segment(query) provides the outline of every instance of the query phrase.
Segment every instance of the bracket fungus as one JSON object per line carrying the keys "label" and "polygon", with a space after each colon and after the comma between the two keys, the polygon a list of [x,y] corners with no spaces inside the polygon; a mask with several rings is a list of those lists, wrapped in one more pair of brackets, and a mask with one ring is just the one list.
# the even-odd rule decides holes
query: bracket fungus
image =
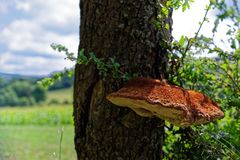
{"label": "bracket fungus", "polygon": [[210,98],[203,94],[199,92],[192,90],[187,90],[178,86],[172,85],[167,83],[167,82],[149,78],[137,78],[132,80],[131,80],[122,88],[116,92],[112,93],[107,96],[107,99],[117,106],[127,107],[132,109],[137,114],[143,117],[153,117],[155,116],[161,119],[166,120],[175,125],[181,127],[186,127],[192,125],[196,125],[205,123],[210,122],[214,120],[224,118],[224,113],[220,108],[217,103],[213,102]]}

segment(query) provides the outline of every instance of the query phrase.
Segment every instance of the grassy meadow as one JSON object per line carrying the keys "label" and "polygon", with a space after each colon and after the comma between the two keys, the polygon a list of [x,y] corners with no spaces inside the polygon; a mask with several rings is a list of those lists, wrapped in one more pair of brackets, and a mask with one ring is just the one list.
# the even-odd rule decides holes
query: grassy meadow
{"label": "grassy meadow", "polygon": [[4,107],[0,108],[0,125],[71,125],[73,124],[72,113],[72,106],[70,105],[62,105],[56,106],[50,105],[52,106],[45,106],[25,107]]}
{"label": "grassy meadow", "polygon": [[[0,107],[0,160],[59,160],[60,137],[62,132],[63,138],[61,144],[62,149],[61,154],[61,160],[75,160],[76,158],[73,139],[74,139],[74,131],[72,113],[72,104],[62,104],[66,101],[72,102],[71,89],[65,90],[56,91],[50,92],[48,97],[48,101],[40,106],[26,107]],[[58,104],[48,104],[51,100],[51,98],[56,100],[53,100]]]}
{"label": "grassy meadow", "polygon": [[72,160],[76,159],[74,148],[73,137],[74,135],[73,130],[73,126],[70,125],[52,126],[45,125],[43,126],[21,125],[13,126],[10,125],[0,126],[0,160],[58,160],[59,154],[59,147],[60,131],[63,126],[64,130],[63,132],[62,149],[62,153],[61,151],[62,160]]}
{"label": "grassy meadow", "polygon": [[72,103],[73,92],[73,88],[65,88],[67,89],[62,89],[59,91],[60,90],[52,91],[48,92],[47,97],[48,97],[46,102],[48,103],[46,104],[52,104],[57,103],[64,104],[62,103],[68,104]]}

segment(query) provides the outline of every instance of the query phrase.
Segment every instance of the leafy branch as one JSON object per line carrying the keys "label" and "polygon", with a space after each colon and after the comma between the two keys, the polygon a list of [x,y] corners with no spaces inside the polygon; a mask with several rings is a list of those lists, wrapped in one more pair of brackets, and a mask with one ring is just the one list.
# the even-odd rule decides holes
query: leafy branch
{"label": "leafy branch", "polygon": [[69,75],[68,76],[68,77],[72,77],[73,75],[74,70],[73,68],[69,69],[66,69],[65,67],[64,71],[55,73],[50,76],[52,77],[48,77],[41,79],[42,80],[38,81],[38,85],[39,84],[45,88],[49,88],[48,87],[53,85],[54,84],[56,83],[54,82],[60,81],[65,74]]}
{"label": "leafy branch", "polygon": [[[65,59],[66,59],[81,65],[87,65],[91,63],[95,64],[97,69],[99,72],[99,74],[103,79],[110,75],[115,79],[122,79],[126,80],[130,79],[130,75],[126,72],[122,72],[120,69],[121,65],[117,62],[115,58],[110,57],[107,61],[102,58],[98,58],[95,53],[91,52],[87,55],[85,54],[84,49],[80,49],[79,53],[78,54],[78,58],[74,56],[74,52],[69,52],[68,48],[61,44],[51,44],[51,48],[55,50],[55,51],[62,52],[66,55]],[[74,69],[66,69],[62,72],[54,73],[52,77],[45,78],[38,82],[46,88],[54,84],[57,80],[61,80],[61,78],[67,71],[67,73],[70,77],[74,75],[73,74]]]}

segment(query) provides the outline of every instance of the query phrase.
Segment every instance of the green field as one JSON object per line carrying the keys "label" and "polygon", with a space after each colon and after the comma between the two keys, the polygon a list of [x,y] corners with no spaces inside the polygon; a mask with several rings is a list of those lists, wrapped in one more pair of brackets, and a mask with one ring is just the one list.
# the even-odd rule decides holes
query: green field
{"label": "green field", "polygon": [[0,108],[0,160],[58,160],[60,139],[60,131],[63,126],[64,128],[63,134],[62,149],[62,160],[72,160],[76,159],[73,140],[74,138],[74,131],[72,113],[72,105],[56,105],[54,106],[23,107],[8,107]]}
{"label": "green field", "polygon": [[6,107],[0,108],[0,125],[30,125],[54,125],[65,124],[63,125],[69,124],[73,124],[72,111],[72,106],[70,105],[62,105],[58,106],[56,105],[54,106],[48,106],[28,107]]}
{"label": "green field", "polygon": [[62,153],[61,151],[62,160],[75,160],[76,158],[74,147],[73,139],[74,135],[73,130],[73,126],[69,125],[59,126],[37,126],[25,125],[13,126],[10,125],[6,126],[0,126],[0,160],[58,160],[59,148],[60,131],[62,127],[64,127],[62,145]]}
{"label": "green field", "polygon": [[47,99],[46,103],[49,104],[59,103],[62,104],[64,103],[71,104],[73,100],[73,88],[69,88],[65,89],[62,89],[53,91],[49,91],[47,94]]}

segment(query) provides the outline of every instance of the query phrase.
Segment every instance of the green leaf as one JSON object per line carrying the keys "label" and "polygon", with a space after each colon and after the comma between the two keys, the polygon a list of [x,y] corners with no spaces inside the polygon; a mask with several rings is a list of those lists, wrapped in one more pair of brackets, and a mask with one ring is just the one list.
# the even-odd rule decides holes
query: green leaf
{"label": "green leaf", "polygon": [[186,38],[182,35],[179,41],[179,45],[182,47],[184,47],[185,39]]}
{"label": "green leaf", "polygon": [[211,5],[212,4],[215,4],[216,2],[216,0],[210,0]]}
{"label": "green leaf", "polygon": [[165,25],[165,29],[169,30],[169,24],[167,22]]}
{"label": "green leaf", "polygon": [[166,16],[164,17],[168,17],[169,13],[168,8],[164,6],[163,5],[161,12],[162,10],[162,13]]}

